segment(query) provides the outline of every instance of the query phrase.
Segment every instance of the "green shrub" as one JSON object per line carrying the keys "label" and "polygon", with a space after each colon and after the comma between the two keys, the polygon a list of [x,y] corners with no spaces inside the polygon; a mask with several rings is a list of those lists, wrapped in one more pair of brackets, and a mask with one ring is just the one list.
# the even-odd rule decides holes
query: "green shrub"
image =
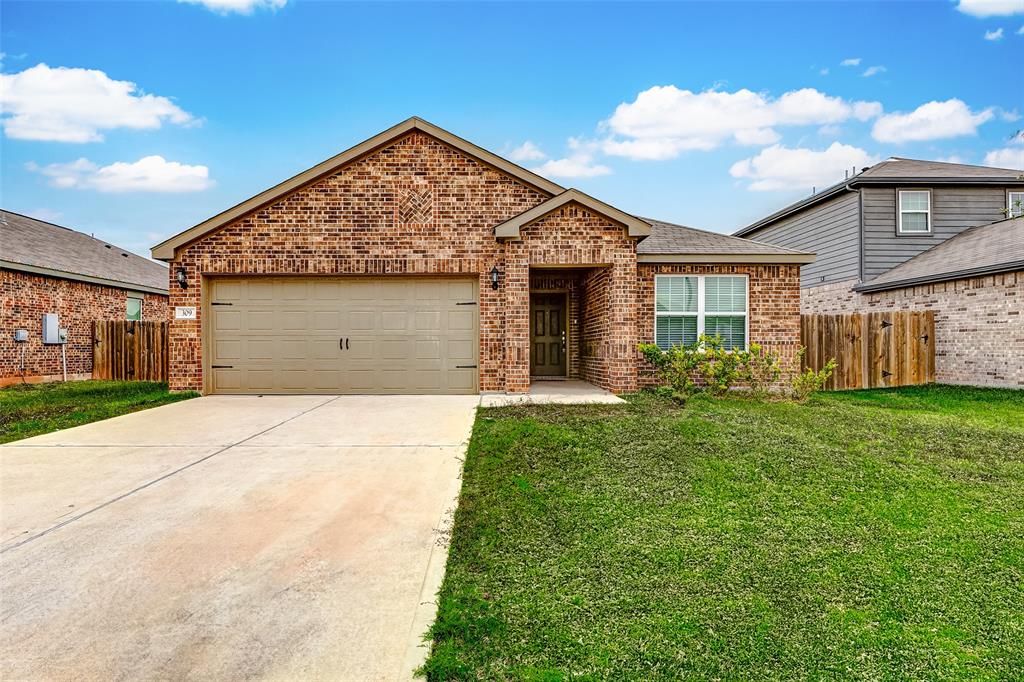
{"label": "green shrub", "polygon": [[[836,360],[832,357],[821,370],[816,371],[810,368],[795,374],[791,382],[792,398],[798,402],[804,402],[812,395],[822,390],[825,384],[832,375],[837,365]],[[802,347],[797,352],[798,363],[804,357],[806,349]]]}
{"label": "green shrub", "polygon": [[742,368],[741,377],[753,396],[762,399],[767,396],[773,386],[777,385],[782,373],[782,366],[779,353],[765,348],[756,343],[752,343]]}
{"label": "green shrub", "polygon": [[665,352],[655,344],[641,344],[638,348],[644,357],[655,369],[662,384],[670,388],[675,397],[684,397],[698,390],[703,389],[717,395],[723,394],[739,382],[745,383],[755,397],[764,397],[781,376],[782,368],[778,353],[765,349],[757,344],[751,344],[750,350],[727,350],[723,346],[721,337],[701,335],[695,344],[675,346]]}

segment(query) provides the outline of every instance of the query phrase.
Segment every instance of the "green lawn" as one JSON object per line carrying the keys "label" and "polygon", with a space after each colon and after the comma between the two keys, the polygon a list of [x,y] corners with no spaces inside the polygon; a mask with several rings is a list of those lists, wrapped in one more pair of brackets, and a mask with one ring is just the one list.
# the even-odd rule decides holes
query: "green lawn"
{"label": "green lawn", "polygon": [[692,399],[684,408],[645,393],[631,397],[628,406],[530,406],[482,410],[474,428],[427,671],[430,679],[529,680],[787,679],[938,680],[1020,679],[1024,666],[1024,392],[933,386],[921,388],[822,395],[804,405],[752,402],[742,398]]}
{"label": "green lawn", "polygon": [[169,393],[166,383],[147,382],[93,381],[72,381],[74,382],[18,385],[0,389],[0,443],[13,441],[194,397],[196,393]]}

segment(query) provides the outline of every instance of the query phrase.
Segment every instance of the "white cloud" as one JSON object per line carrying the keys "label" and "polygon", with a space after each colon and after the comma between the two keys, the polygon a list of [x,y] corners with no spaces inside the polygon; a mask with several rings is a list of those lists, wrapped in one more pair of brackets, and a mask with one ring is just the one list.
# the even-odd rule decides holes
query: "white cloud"
{"label": "white cloud", "polygon": [[274,11],[283,7],[287,4],[288,0],[177,0],[181,3],[199,4],[216,13],[223,15],[234,13],[249,15],[256,9],[268,9]]}
{"label": "white cloud", "polygon": [[787,92],[777,98],[743,89],[733,92],[712,89],[696,93],[670,85],[654,87],[639,93],[634,101],[621,103],[602,127],[612,134],[601,145],[606,154],[648,160],[673,158],[684,150],[711,150],[731,140],[741,144],[767,144],[780,139],[774,127],[833,124],[853,118],[866,120],[881,114],[882,108],[878,102],[852,102],[808,88]]}
{"label": "white cloud", "polygon": [[974,112],[961,100],[955,98],[943,102],[933,101],[922,105],[910,113],[896,112],[884,115],[877,119],[873,127],[872,136],[877,141],[895,143],[949,138],[968,135],[976,135],[978,126],[993,118],[994,112],[990,109]]}
{"label": "white cloud", "polygon": [[1022,25],[1016,32],[1017,35],[1024,35],[1024,25]]}
{"label": "white cloud", "polygon": [[862,74],[863,77],[871,77],[876,75],[887,71],[886,67],[882,65],[875,65],[867,68]]}
{"label": "white cloud", "polygon": [[188,165],[165,160],[162,156],[146,156],[133,163],[118,162],[101,167],[85,158],[80,158],[74,162],[52,164],[41,167],[31,163],[27,165],[28,170],[35,171],[49,178],[52,186],[60,188],[90,189],[108,193],[143,192],[179,193],[201,191],[212,186],[207,167],[200,165]]}
{"label": "white cloud", "polygon": [[528,161],[535,161],[545,159],[547,155],[535,144],[531,141],[527,140],[523,144],[509,152],[508,156],[511,160],[519,162]]}
{"label": "white cloud", "polygon": [[1007,147],[989,151],[984,158],[984,165],[992,167],[1007,168],[1017,170],[1024,170],[1024,147]]}
{"label": "white cloud", "polygon": [[936,158],[935,160],[939,162],[959,164],[963,164],[966,163],[966,159],[960,155],[954,154],[949,156]]}
{"label": "white cloud", "polygon": [[1004,29],[1001,27],[995,30],[986,31],[984,35],[984,39],[988,41],[997,41],[1001,40],[1004,36]]}
{"label": "white cloud", "polygon": [[1015,14],[1024,14],[1024,0],[960,0],[957,9],[962,12],[978,18],[983,18],[995,16],[1007,16]]}
{"label": "white cloud", "polygon": [[594,153],[597,147],[595,143],[586,141],[576,138],[569,138],[568,143],[571,152],[567,157],[560,159],[550,159],[543,164],[530,170],[543,176],[574,178],[603,176],[612,173],[610,167],[595,162]]}
{"label": "white cloud", "polygon": [[830,70],[826,67],[827,68],[822,68],[819,70],[819,74],[823,76],[825,76],[829,74]]}
{"label": "white cloud", "polygon": [[192,115],[182,110],[168,98],[140,92],[135,82],[111,80],[103,71],[63,67],[51,68],[45,64],[37,65],[16,74],[0,74],[0,106],[4,131],[8,137],[15,139],[84,143],[104,140],[101,131],[119,128],[140,129],[157,129],[166,121],[180,125],[194,122]]}
{"label": "white cloud", "polygon": [[820,151],[802,148],[792,148],[776,145],[761,150],[756,156],[736,162],[730,169],[732,177],[752,180],[748,188],[755,191],[822,188],[840,180],[846,169],[876,164],[877,159],[862,149],[834,141],[827,149]]}
{"label": "white cloud", "polygon": [[781,137],[777,132],[770,128],[742,130],[735,132],[735,138],[738,143],[745,145],[768,145],[779,141]]}
{"label": "white cloud", "polygon": [[859,58],[848,58],[841,61],[839,65],[846,67],[852,67],[859,66],[862,60],[863,59]]}

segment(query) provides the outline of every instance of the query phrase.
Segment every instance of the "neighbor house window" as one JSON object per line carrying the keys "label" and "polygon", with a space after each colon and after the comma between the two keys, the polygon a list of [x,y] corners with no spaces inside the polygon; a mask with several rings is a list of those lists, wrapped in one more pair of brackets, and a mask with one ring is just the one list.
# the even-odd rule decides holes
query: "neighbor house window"
{"label": "neighbor house window", "polygon": [[126,319],[140,321],[142,320],[142,312],[143,300],[129,295],[126,299]]}
{"label": "neighbor house window", "polygon": [[725,349],[746,349],[747,343],[747,277],[739,276],[658,275],[655,279],[655,343],[665,351],[674,346],[695,344],[701,334],[721,336]]}
{"label": "neighbor house window", "polygon": [[1017,217],[1024,216],[1024,191],[1010,191],[1008,194],[1008,202],[1007,206],[1008,212],[1008,217]]}
{"label": "neighbor house window", "polygon": [[931,192],[927,190],[899,190],[898,195],[898,234],[926,234],[931,232],[930,207]]}

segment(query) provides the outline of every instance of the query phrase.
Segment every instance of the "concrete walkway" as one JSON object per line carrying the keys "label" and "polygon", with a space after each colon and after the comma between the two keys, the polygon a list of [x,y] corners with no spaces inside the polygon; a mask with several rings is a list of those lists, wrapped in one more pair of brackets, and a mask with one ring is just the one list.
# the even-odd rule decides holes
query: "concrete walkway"
{"label": "concrete walkway", "polygon": [[464,452],[478,396],[225,396],[195,399],[9,444],[0,451],[0,679],[281,679],[382,680],[407,679],[426,654],[420,638],[431,621],[445,560],[442,527],[454,506]]}
{"label": "concrete walkway", "polygon": [[582,380],[536,380],[531,383],[529,394],[519,394],[491,393],[481,395],[481,407],[496,407],[520,404],[625,404],[625,401],[606,390]]}

